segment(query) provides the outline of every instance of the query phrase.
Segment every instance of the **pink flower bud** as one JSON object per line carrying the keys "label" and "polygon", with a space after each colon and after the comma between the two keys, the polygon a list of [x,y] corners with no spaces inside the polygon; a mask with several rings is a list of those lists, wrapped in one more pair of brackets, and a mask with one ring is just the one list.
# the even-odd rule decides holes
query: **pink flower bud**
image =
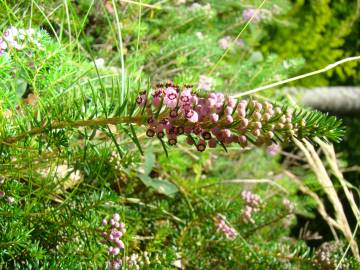
{"label": "pink flower bud", "polygon": [[261,122],[256,122],[255,121],[254,126],[256,129],[261,129],[262,127],[262,126]]}
{"label": "pink flower bud", "polygon": [[255,110],[259,112],[262,110],[262,104],[258,102],[256,102],[255,105]]}
{"label": "pink flower bud", "polygon": [[161,102],[161,97],[157,96],[153,98],[153,105],[156,107],[160,106]]}
{"label": "pink flower bud", "polygon": [[271,116],[269,113],[265,113],[262,117],[263,120],[267,122],[268,121],[270,121],[268,120],[272,117]]}
{"label": "pink flower bud", "polygon": [[233,117],[230,115],[226,115],[225,120],[226,123],[229,124],[233,123]]}
{"label": "pink flower bud", "polygon": [[254,112],[253,114],[253,118],[257,121],[261,120],[262,116],[260,112]]}
{"label": "pink flower bud", "polygon": [[280,122],[284,124],[286,123],[286,116],[284,115],[283,114],[280,118]]}
{"label": "pink flower bud", "polygon": [[218,100],[217,99],[217,97],[215,93],[210,93],[208,97],[210,99]]}
{"label": "pink flower bud", "polygon": [[284,124],[280,123],[279,122],[276,126],[277,129],[283,129],[284,128]]}
{"label": "pink flower bud", "polygon": [[246,128],[248,126],[249,122],[249,120],[245,118],[243,118],[242,120],[241,118],[240,125],[241,123],[241,128]]}
{"label": "pink flower bud", "polygon": [[275,109],[275,113],[278,114],[282,114],[282,109],[280,107],[276,107]]}
{"label": "pink flower bud", "polygon": [[245,110],[247,106],[248,102],[245,100],[243,100],[239,102],[238,107],[240,109],[241,109]]}
{"label": "pink flower bud", "polygon": [[110,220],[110,225],[113,226],[115,225],[116,221],[113,219]]}
{"label": "pink flower bud", "polygon": [[230,115],[231,115],[234,109],[232,108],[234,107],[226,107],[225,112],[225,114]]}
{"label": "pink flower bud", "polygon": [[215,113],[214,113],[210,115],[210,120],[214,123],[218,121],[219,119],[219,115]]}
{"label": "pink flower bud", "polygon": [[112,241],[115,239],[114,235],[112,234],[109,235],[109,240]]}
{"label": "pink flower bud", "polygon": [[227,105],[231,107],[235,107],[236,103],[235,97],[234,99],[232,96],[228,96],[227,99]]}
{"label": "pink flower bud", "polygon": [[273,109],[269,109],[268,111],[267,109],[267,113],[271,116],[273,116],[275,113]]}
{"label": "pink flower bud", "polygon": [[117,213],[115,213],[112,218],[114,219],[112,220],[118,221],[116,222],[120,221],[120,215]]}
{"label": "pink flower bud", "polygon": [[111,254],[116,255],[118,255],[120,251],[121,250],[117,247],[115,247],[114,249],[113,247]]}
{"label": "pink flower bud", "polygon": [[261,131],[258,129],[254,129],[252,132],[253,135],[256,136],[260,136],[261,135]]}
{"label": "pink flower bud", "polygon": [[239,107],[238,109],[238,113],[239,117],[245,117],[246,116],[246,112],[245,109],[243,109]]}
{"label": "pink flower bud", "polygon": [[242,135],[238,137],[238,141],[240,144],[244,144],[248,141],[247,140],[246,136]]}
{"label": "pink flower bud", "polygon": [[116,239],[115,242],[118,247],[118,248],[123,249],[125,248],[125,246],[122,240],[118,239]]}
{"label": "pink flower bud", "polygon": [[229,138],[231,135],[231,131],[228,129],[224,129],[222,133],[223,134],[225,138]]}
{"label": "pink flower bud", "polygon": [[209,140],[208,143],[209,148],[215,148],[217,144],[217,140],[213,138]]}
{"label": "pink flower bud", "polygon": [[212,98],[209,98],[208,101],[208,106],[211,108],[215,106],[216,104],[216,100]]}
{"label": "pink flower bud", "polygon": [[112,229],[111,234],[113,237],[113,238],[117,238],[122,237],[123,233],[122,232],[117,230],[118,229]]}

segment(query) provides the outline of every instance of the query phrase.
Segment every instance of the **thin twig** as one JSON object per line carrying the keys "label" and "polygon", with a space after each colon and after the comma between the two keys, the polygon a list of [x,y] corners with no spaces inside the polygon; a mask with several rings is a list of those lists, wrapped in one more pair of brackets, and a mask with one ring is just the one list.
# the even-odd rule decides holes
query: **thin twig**
{"label": "thin twig", "polygon": [[[342,262],[346,256],[347,253],[351,246],[350,243],[349,243],[345,251],[344,252],[344,253],[336,267],[335,270],[338,270],[340,267],[342,263]],[[357,231],[359,227],[359,221],[356,225],[356,226],[353,233],[352,238],[353,239],[355,240],[355,237],[357,233]]]}
{"label": "thin twig", "polygon": [[[247,28],[252,21],[258,14],[258,13],[264,4],[265,4],[266,0],[263,0],[259,6],[257,8],[254,13],[251,17],[246,23],[234,40],[233,40],[231,44],[234,44],[239,39],[241,35]],[[231,48],[231,46],[229,46],[218,60],[212,68],[209,73],[210,75],[215,71],[217,67],[223,59],[227,54]]]}
{"label": "thin twig", "polygon": [[352,56],[354,57],[349,57],[338,61],[329,65],[322,69],[318,70],[308,73],[304,74],[291,78],[274,83],[260,87],[244,92],[237,94],[234,95],[234,97],[240,97],[248,95],[264,90],[278,86],[294,81],[298,80],[315,75],[323,73],[332,69],[341,64],[352,61],[360,60],[360,56]]}

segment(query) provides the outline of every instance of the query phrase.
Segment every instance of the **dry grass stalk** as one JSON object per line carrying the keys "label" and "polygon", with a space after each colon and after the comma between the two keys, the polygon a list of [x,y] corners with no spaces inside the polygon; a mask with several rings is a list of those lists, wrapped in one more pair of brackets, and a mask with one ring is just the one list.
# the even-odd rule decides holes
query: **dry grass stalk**
{"label": "dry grass stalk", "polygon": [[358,246],[352,235],[352,233],[348,221],[344,212],[343,206],[339,198],[332,182],[329,175],[326,170],[318,154],[312,144],[307,141],[308,140],[303,139],[302,142],[294,138],[295,143],[301,150],[304,154],[311,168],[317,177],[318,181],[322,187],[333,207],[335,212],[335,221],[337,226],[332,225],[337,228],[342,232],[346,239],[349,243],[354,256],[358,261],[360,258]]}
{"label": "dry grass stalk", "polygon": [[324,153],[328,163],[334,175],[339,181],[343,189],[348,200],[354,215],[358,223],[359,222],[360,224],[360,211],[355,201],[353,194],[349,189],[348,186],[351,186],[351,184],[347,182],[343,176],[343,175],[339,168],[334,148],[332,144],[328,144],[323,142],[319,139],[315,139],[315,140],[320,146]]}

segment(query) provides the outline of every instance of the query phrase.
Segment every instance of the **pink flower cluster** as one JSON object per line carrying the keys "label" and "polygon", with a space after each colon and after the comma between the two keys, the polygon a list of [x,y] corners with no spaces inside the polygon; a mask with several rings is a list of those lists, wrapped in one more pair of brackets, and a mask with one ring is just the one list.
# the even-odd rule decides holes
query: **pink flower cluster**
{"label": "pink flower cluster", "polygon": [[126,231],[124,223],[120,221],[120,215],[116,212],[109,221],[107,218],[103,219],[102,224],[104,226],[104,230],[101,234],[104,239],[102,242],[108,246],[108,253],[111,257],[108,263],[110,269],[120,269],[121,265],[121,259],[117,257],[120,253],[125,247],[124,243],[121,239]]}
{"label": "pink flower cluster", "polygon": [[4,53],[7,49],[9,49],[13,48],[17,50],[21,50],[25,48],[27,42],[31,42],[36,46],[41,48],[41,44],[35,38],[35,31],[32,29],[18,29],[12,26],[6,30],[3,34],[2,38],[0,38],[0,55]]}
{"label": "pink flower cluster", "polygon": [[250,191],[243,191],[241,194],[243,199],[245,203],[245,208],[242,213],[242,217],[245,223],[255,223],[255,221],[252,217],[252,214],[255,212],[259,211],[260,203],[261,205],[261,200],[259,196],[255,194],[254,194]]}
{"label": "pink flower cluster", "polygon": [[183,135],[187,136],[187,143],[191,145],[195,145],[198,151],[204,151],[206,147],[213,148],[220,144],[224,146],[234,143],[239,144],[244,147],[248,145],[249,141],[254,144],[259,145],[265,144],[270,145],[274,140],[275,134],[284,138],[290,137],[296,133],[299,128],[292,124],[292,112],[283,110],[279,107],[275,107],[268,102],[261,102],[254,100],[237,100],[230,96],[226,96],[221,93],[210,93],[205,96],[201,96],[193,90],[192,86],[186,85],[181,89],[177,86],[171,83],[165,84],[158,84],[155,90],[151,93],[141,92],[136,101],[142,112],[146,112],[148,129],[146,133],[148,137],[157,137],[162,140],[166,136],[169,145],[176,145],[178,140],[178,136]]}
{"label": "pink flower cluster", "polygon": [[238,233],[237,232],[234,228],[227,224],[225,219],[222,215],[218,214],[217,213],[215,222],[216,224],[217,230],[222,232],[226,237],[227,238],[233,240],[237,237]]}

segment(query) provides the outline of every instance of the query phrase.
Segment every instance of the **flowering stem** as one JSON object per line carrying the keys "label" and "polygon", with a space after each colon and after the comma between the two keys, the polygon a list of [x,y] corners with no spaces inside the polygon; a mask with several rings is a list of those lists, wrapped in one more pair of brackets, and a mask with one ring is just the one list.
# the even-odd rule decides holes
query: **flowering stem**
{"label": "flowering stem", "polygon": [[101,126],[111,124],[118,124],[122,123],[131,124],[131,123],[136,124],[141,124],[145,118],[143,117],[112,117],[110,118],[97,118],[88,120],[68,121],[55,121],[49,125],[44,125],[43,127],[39,127],[33,128],[28,131],[15,136],[6,138],[1,141],[0,140],[0,144],[12,144],[25,138],[31,135],[37,135],[45,132],[52,129],[75,128],[84,127],[97,126]]}

